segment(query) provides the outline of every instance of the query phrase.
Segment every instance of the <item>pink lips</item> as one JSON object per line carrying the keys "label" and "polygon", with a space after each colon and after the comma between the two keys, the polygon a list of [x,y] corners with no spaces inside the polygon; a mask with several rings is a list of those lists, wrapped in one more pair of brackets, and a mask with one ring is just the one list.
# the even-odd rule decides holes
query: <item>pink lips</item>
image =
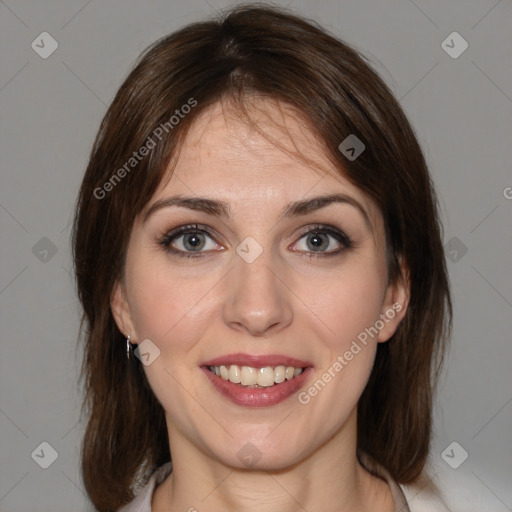
{"label": "pink lips", "polygon": [[[239,353],[224,356],[204,362],[201,368],[216,390],[235,404],[247,407],[265,407],[275,405],[287,399],[301,388],[314,370],[311,363],[282,355],[263,355],[259,356]],[[232,364],[259,368],[269,366],[292,366],[296,368],[304,368],[303,372],[298,376],[279,384],[262,388],[251,388],[236,384],[217,376],[209,370],[209,366],[227,366]]]}

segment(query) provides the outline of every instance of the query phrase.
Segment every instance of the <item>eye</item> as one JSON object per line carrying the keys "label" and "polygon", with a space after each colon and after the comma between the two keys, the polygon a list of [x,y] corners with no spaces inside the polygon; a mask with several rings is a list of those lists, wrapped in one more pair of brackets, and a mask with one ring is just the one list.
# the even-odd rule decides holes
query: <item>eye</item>
{"label": "eye", "polygon": [[309,256],[331,256],[339,254],[352,247],[353,243],[349,237],[344,232],[331,226],[321,225],[317,225],[309,229],[301,235],[299,242],[295,245],[298,247],[297,252],[304,252],[309,253]]}
{"label": "eye", "polygon": [[217,246],[213,238],[214,234],[212,230],[206,226],[192,225],[186,225],[178,228],[162,236],[158,243],[167,251],[182,257],[204,257],[203,251],[216,250]]}

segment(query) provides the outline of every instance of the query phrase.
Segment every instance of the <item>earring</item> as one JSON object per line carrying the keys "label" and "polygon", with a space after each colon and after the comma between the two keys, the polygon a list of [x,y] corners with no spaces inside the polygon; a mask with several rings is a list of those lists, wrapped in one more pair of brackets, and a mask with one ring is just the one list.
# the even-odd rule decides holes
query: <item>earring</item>
{"label": "earring", "polygon": [[130,359],[130,335],[128,335],[126,342],[126,351],[127,359]]}

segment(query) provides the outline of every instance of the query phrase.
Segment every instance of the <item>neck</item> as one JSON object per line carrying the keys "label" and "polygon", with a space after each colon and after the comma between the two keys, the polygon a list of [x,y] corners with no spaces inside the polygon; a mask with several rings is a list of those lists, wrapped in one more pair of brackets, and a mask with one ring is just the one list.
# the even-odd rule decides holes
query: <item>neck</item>
{"label": "neck", "polygon": [[384,481],[372,476],[358,462],[356,454],[355,414],[345,425],[342,430],[304,459],[289,467],[278,469],[247,470],[229,466],[204,454],[176,429],[171,427],[169,437],[173,462],[173,472],[157,489],[153,497],[152,512],[190,511],[205,512],[223,510],[243,510],[247,512],[296,512],[300,510],[330,512],[393,512],[394,506],[389,487]]}

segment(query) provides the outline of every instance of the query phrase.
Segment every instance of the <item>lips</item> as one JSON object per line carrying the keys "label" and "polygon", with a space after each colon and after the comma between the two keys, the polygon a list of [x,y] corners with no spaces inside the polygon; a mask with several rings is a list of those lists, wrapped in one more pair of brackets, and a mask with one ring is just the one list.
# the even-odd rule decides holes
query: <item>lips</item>
{"label": "lips", "polygon": [[[310,362],[282,355],[261,355],[261,356],[237,353],[206,361],[202,364],[201,368],[215,389],[222,395],[237,405],[248,407],[265,407],[275,405],[287,399],[302,387],[313,371],[313,366]],[[241,383],[239,379],[228,379],[227,375],[221,376],[217,370],[217,374],[211,370],[221,368],[224,372],[231,367],[247,369],[259,369],[266,373],[273,368],[280,368],[282,373],[284,368],[301,370],[284,378],[276,378],[276,383],[267,382],[261,387],[257,385],[246,386]]]}

